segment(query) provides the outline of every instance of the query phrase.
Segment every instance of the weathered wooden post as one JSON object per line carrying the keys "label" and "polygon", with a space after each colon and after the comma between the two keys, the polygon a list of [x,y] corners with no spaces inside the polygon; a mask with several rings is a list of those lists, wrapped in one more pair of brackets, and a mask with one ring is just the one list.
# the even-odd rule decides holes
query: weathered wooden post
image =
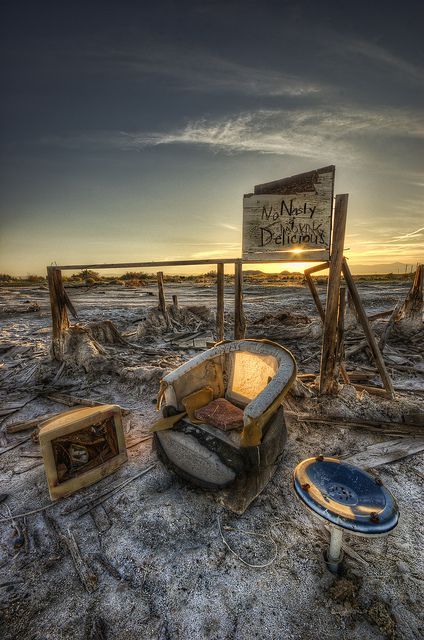
{"label": "weathered wooden post", "polygon": [[245,337],[246,323],[243,308],[243,282],[242,261],[239,260],[235,262],[235,296],[234,319],[234,339],[238,340]]}
{"label": "weathered wooden post", "polygon": [[63,284],[61,270],[53,266],[47,267],[48,282],[52,317],[52,352],[53,358],[59,361],[63,361],[63,333],[69,326],[69,321],[66,309],[66,295]]}
{"label": "weathered wooden post", "polygon": [[380,350],[375,336],[369,322],[363,305],[358,292],[348,265],[346,260],[343,258],[342,266],[344,278],[349,289],[355,306],[359,321],[361,324],[366,338],[382,380],[384,386],[390,397],[394,397],[395,394],[392,382],[387,370]]}
{"label": "weathered wooden post", "polygon": [[216,331],[217,341],[222,341],[224,338],[224,263],[217,263],[217,299],[216,322]]}
{"label": "weathered wooden post", "polygon": [[321,359],[320,392],[324,394],[337,392],[337,337],[339,294],[343,256],[348,200],[348,194],[341,194],[336,196],[334,215],[334,222],[332,238],[332,249],[327,290],[327,298],[323,331],[323,338]]}
{"label": "weathered wooden post", "polygon": [[[327,268],[328,268],[330,262],[326,262],[309,268],[304,271],[306,281],[311,293],[323,324],[324,324],[325,320],[325,311],[323,307],[316,288],[315,284],[312,279],[311,274]],[[340,372],[344,382],[349,385],[350,381],[346,369],[342,362],[340,360]],[[343,321],[345,313],[343,310]],[[344,333],[344,327],[343,330]]]}
{"label": "weathered wooden post", "polygon": [[170,326],[170,322],[166,306],[165,298],[164,293],[163,272],[157,272],[158,289],[159,303],[158,308],[162,313],[164,317],[166,324],[167,328],[171,327]]}
{"label": "weathered wooden post", "polygon": [[338,318],[337,329],[337,362],[336,366],[341,372],[343,368],[344,350],[344,323],[346,307],[346,287],[340,287],[339,298]]}
{"label": "weathered wooden post", "polygon": [[178,298],[176,294],[173,294],[172,296],[173,304],[174,308],[178,309],[179,307]]}
{"label": "weathered wooden post", "polygon": [[417,267],[414,278],[413,284],[407,296],[403,306],[402,313],[405,318],[422,320],[423,309],[424,305],[423,298],[424,276],[424,265],[420,263]]}
{"label": "weathered wooden post", "polygon": [[323,307],[316,288],[315,284],[312,279],[311,274],[324,269],[328,268],[330,262],[326,262],[309,268],[304,271],[305,278],[320,316],[322,322],[324,322],[325,316],[325,311]]}

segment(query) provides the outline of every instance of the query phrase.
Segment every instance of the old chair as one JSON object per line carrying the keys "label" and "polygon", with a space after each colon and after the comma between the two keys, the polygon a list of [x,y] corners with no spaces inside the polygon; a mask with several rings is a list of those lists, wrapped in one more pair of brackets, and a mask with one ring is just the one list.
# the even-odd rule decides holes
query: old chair
{"label": "old chair", "polygon": [[[155,447],[161,460],[183,478],[205,489],[216,491],[220,502],[233,511],[241,514],[262,490],[272,476],[284,448],[287,436],[282,400],[296,378],[296,363],[290,352],[279,344],[264,340],[244,340],[221,343],[188,361],[162,379],[158,402],[165,419],[153,426]],[[239,429],[224,430],[195,418],[196,409],[218,398],[224,398],[232,404],[226,407],[239,412],[242,419]]]}

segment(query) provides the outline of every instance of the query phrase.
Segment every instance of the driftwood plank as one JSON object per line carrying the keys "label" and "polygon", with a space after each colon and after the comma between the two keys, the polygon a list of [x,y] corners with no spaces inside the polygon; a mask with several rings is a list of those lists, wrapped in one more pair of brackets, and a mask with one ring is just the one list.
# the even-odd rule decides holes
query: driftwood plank
{"label": "driftwood plank", "polygon": [[401,438],[403,439],[393,440],[373,445],[367,448],[363,451],[344,458],[344,461],[361,467],[370,468],[396,461],[424,450],[424,438]]}
{"label": "driftwood plank", "polygon": [[87,592],[91,593],[97,589],[98,585],[98,580],[97,576],[86,563],[82,556],[74,535],[69,528],[66,534],[61,531],[56,521],[52,518],[46,516],[57,535],[62,545],[66,547],[70,555],[77,573]]}
{"label": "driftwood plank", "polygon": [[30,440],[32,436],[28,436],[13,444],[7,447],[0,449],[0,455],[14,449],[18,447],[22,444]]}
{"label": "driftwood plank", "polygon": [[57,415],[57,412],[49,412],[51,413],[44,414],[28,420],[16,422],[9,425],[6,428],[7,433],[16,433],[24,431],[29,429],[33,429],[38,427],[44,422],[48,419]]}
{"label": "driftwood plank", "polygon": [[383,434],[393,433],[393,435],[399,435],[403,434],[412,437],[424,438],[424,425],[419,417],[413,422],[403,422],[375,421],[351,418],[346,418],[342,416],[317,416],[309,414],[304,414],[293,411],[285,410],[284,412],[285,416],[304,422],[310,422],[318,424],[323,424],[345,428],[355,428],[364,429],[378,433]]}
{"label": "driftwood plank", "polygon": [[[107,403],[94,400],[76,397],[76,396],[61,393],[47,394],[45,397],[55,402],[68,406],[72,407],[76,405],[91,407],[102,406]],[[132,411],[128,408],[120,407],[123,416],[127,415]]]}

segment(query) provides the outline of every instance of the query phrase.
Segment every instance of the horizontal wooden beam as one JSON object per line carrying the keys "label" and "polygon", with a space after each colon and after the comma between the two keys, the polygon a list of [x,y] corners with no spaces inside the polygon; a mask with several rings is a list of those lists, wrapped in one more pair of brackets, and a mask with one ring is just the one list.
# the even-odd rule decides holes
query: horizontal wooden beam
{"label": "horizontal wooden beam", "polygon": [[153,268],[157,267],[176,266],[214,265],[219,264],[235,264],[239,263],[246,264],[279,264],[296,261],[292,259],[249,259],[234,258],[220,259],[197,260],[161,261],[122,263],[101,263],[87,264],[65,265],[54,265],[54,268],[60,270],[74,270],[97,269],[112,269],[149,267]]}
{"label": "horizontal wooden beam", "polygon": [[310,267],[304,270],[305,275],[310,275],[316,272],[321,271],[326,269],[330,267],[330,263],[331,262],[327,261],[326,262]]}

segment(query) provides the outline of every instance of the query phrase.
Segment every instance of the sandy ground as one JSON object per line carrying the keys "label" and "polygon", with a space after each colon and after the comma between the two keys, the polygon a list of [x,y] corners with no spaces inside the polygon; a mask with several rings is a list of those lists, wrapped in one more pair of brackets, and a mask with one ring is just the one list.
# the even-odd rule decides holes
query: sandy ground
{"label": "sandy ground", "polygon": [[[0,634],[3,639],[48,640],[98,638],[212,639],[423,638],[423,452],[377,468],[379,477],[398,499],[401,515],[399,525],[389,537],[373,540],[348,536],[346,540],[356,556],[346,555],[344,577],[336,578],[327,571],[323,558],[327,532],[300,506],[291,489],[291,474],[299,460],[317,454],[347,456],[390,438],[367,431],[289,421],[289,438],[285,455],[272,481],[243,516],[236,516],[217,505],[212,495],[185,485],[159,463],[148,439],[138,443],[157,415],[154,404],[160,376],[194,354],[193,340],[171,349],[168,334],[142,335],[144,319],[156,301],[154,288],[130,289],[107,287],[69,290],[82,322],[110,318],[135,346],[105,345],[107,356],[86,370],[70,362],[58,376],[58,366],[49,359],[50,320],[47,290],[37,287],[26,289],[0,289],[0,406],[26,405],[0,420],[0,468],[1,490],[0,519],[50,505],[38,444],[28,440],[8,452],[4,450],[29,434],[6,434],[7,424],[67,408],[43,397],[46,392],[55,390],[85,398],[117,403],[132,410],[123,422],[130,447],[129,461],[112,476],[42,511],[14,521],[0,522]],[[319,371],[320,324],[307,290],[300,286],[272,287],[246,286],[245,307],[250,335],[279,340],[294,352],[301,371]],[[408,413],[423,411],[423,346],[416,341],[413,346],[390,342],[386,357],[399,397],[390,403],[346,385],[335,399],[322,399],[302,388],[288,398],[288,409],[325,414],[399,420]],[[407,292],[404,284],[366,283],[359,288],[369,314],[389,309]],[[178,293],[181,305],[203,305],[214,309],[214,288],[170,285],[166,294]],[[65,543],[70,535],[75,539],[95,587],[90,593],[85,589]],[[83,516],[80,509],[105,490],[133,476],[154,463],[153,468]],[[228,334],[231,338],[232,292],[230,287],[226,292]],[[10,307],[23,307],[37,301],[40,311],[21,313],[10,312]],[[213,322],[204,323],[207,332],[194,343],[199,349],[212,335]],[[225,538],[240,558],[230,553],[221,539],[218,518]],[[347,337],[355,345],[360,335],[354,327]],[[370,369],[364,354],[355,361]],[[268,566],[254,569],[239,559],[251,564]]]}

